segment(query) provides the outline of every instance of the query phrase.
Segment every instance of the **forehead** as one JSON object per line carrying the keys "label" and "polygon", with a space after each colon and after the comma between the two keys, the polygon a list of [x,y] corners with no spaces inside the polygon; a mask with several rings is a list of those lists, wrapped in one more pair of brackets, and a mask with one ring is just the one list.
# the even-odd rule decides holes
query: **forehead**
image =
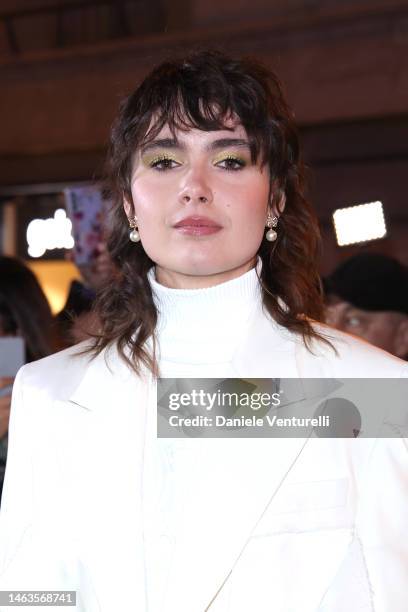
{"label": "forehead", "polygon": [[[153,113],[144,137],[141,141],[145,142],[171,136],[181,140],[185,137],[191,136],[192,134],[201,135],[205,134],[210,136],[215,132],[219,134],[221,132],[228,134],[234,134],[235,137],[246,137],[247,134],[240,118],[234,112],[227,112],[224,116],[220,115],[216,120],[218,126],[213,130],[202,129],[200,123],[194,125],[194,120],[193,122],[183,110],[176,117],[172,116],[168,122],[163,121],[163,115],[159,112]],[[218,114],[215,109],[215,116]]]}
{"label": "forehead", "polygon": [[239,122],[228,122],[223,129],[211,130],[212,131],[202,130],[194,127],[186,129],[171,128],[169,124],[165,124],[159,132],[155,135],[153,140],[159,140],[165,138],[174,138],[178,141],[193,141],[211,141],[221,137],[247,139],[247,133],[243,125]]}

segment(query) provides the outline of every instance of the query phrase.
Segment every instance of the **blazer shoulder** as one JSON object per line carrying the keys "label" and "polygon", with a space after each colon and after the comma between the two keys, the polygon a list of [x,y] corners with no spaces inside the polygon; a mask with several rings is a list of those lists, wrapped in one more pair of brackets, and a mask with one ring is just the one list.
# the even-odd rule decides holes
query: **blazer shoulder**
{"label": "blazer shoulder", "polygon": [[83,352],[91,346],[88,340],[23,366],[20,371],[19,380],[25,387],[47,389],[51,395],[64,395],[74,389],[83,377],[89,365],[92,361],[93,357],[90,353]]}
{"label": "blazer shoulder", "polygon": [[333,367],[333,376],[356,377],[370,377],[389,378],[408,377],[408,363],[401,359],[381,349],[376,347],[362,339],[347,333],[340,331],[321,322],[311,321],[313,328],[324,338],[329,341],[332,346],[331,348],[326,342],[312,341],[312,350],[319,358],[328,362]]}

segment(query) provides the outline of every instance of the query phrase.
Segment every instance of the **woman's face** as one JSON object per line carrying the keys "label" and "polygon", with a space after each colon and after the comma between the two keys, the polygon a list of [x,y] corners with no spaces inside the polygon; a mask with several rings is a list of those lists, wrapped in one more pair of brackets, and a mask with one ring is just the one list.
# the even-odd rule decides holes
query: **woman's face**
{"label": "woman's face", "polygon": [[236,123],[233,130],[207,131],[195,129],[185,132],[179,131],[174,139],[168,127],[164,127],[155,140],[136,153],[132,173],[131,184],[134,212],[130,203],[125,202],[125,212],[129,218],[135,214],[143,248],[156,265],[156,277],[159,282],[170,287],[202,287],[214,285],[241,275],[255,265],[257,252],[265,232],[270,184],[268,167],[252,163],[246,130]]}

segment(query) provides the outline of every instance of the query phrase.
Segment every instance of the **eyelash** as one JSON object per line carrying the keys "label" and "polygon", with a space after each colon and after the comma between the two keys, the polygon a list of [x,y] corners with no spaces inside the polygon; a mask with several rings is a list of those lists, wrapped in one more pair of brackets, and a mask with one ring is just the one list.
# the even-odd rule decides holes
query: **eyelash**
{"label": "eyelash", "polygon": [[[166,156],[161,156],[156,158],[149,163],[150,167],[162,172],[171,169],[170,165],[168,165],[172,162],[177,163],[173,158]],[[164,167],[159,167],[160,164],[165,164]]]}
{"label": "eyelash", "polygon": [[[229,155],[215,163],[218,167],[222,163],[228,162],[226,163],[230,165],[223,166],[223,169],[227,171],[238,171],[244,168],[248,164],[242,159],[233,155]],[[150,167],[158,171],[163,172],[172,169],[171,163],[178,163],[176,160],[170,157],[164,155],[154,159],[149,163]],[[233,168],[231,165],[231,163],[236,164]]]}
{"label": "eyelash", "polygon": [[228,155],[223,159],[218,162],[217,161],[217,165],[224,162],[233,162],[234,164],[238,164],[238,167],[225,166],[224,169],[228,171],[238,171],[245,167],[246,166],[246,162],[242,159],[238,157],[236,157],[232,155]]}

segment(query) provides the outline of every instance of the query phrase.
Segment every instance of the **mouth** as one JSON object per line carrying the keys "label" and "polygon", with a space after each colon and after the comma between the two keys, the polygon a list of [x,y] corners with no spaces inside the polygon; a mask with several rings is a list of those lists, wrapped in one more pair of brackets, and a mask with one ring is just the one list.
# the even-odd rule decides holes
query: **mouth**
{"label": "mouth", "polygon": [[210,218],[202,216],[191,216],[183,219],[176,223],[174,227],[178,228],[185,227],[210,227],[217,228],[221,229],[221,226]]}
{"label": "mouth", "polygon": [[209,235],[218,232],[223,228],[217,223],[210,218],[199,216],[191,216],[186,218],[185,218],[175,224],[174,228],[178,230],[180,233],[193,235],[197,236],[204,235]]}

